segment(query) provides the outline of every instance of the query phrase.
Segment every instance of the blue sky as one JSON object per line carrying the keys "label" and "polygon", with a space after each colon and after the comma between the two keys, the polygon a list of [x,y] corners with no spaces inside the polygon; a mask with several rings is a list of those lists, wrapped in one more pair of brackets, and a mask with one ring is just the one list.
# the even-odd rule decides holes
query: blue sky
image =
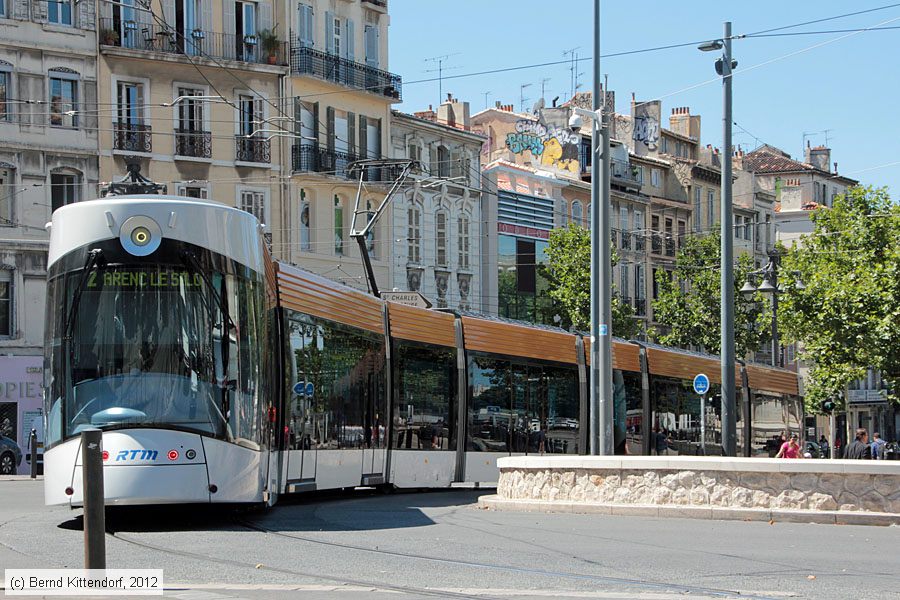
{"label": "blue sky", "polygon": [[[900,191],[900,153],[884,141],[900,138],[900,121],[896,108],[900,84],[894,61],[900,45],[900,30],[734,40],[732,53],[739,63],[734,82],[734,142],[749,150],[758,144],[754,136],[802,159],[804,132],[812,145],[828,143],[841,173],[867,184],[884,185]],[[575,47],[582,58],[592,55],[592,1],[561,0],[550,4],[533,0],[458,0],[450,2],[431,0],[390,0],[390,70],[404,76],[402,111],[413,112],[439,103],[438,82],[415,82],[435,77],[436,63],[424,59],[446,55],[443,91],[471,103],[473,113],[484,108],[486,91],[491,105],[497,100],[519,107],[521,84],[532,84],[523,91],[529,108],[541,94],[541,81],[546,78],[546,102],[558,95],[562,101],[569,96],[571,76],[568,64],[473,77],[452,77],[489,69],[565,60],[564,51]],[[721,37],[724,21],[732,20],[734,34],[749,33],[892,4],[885,0],[851,2],[830,0],[804,1],[711,2],[706,0],[613,2],[602,0],[602,53],[612,53]],[[715,78],[714,54],[687,47],[601,60],[602,69],[617,97],[617,111],[627,112],[632,91],[639,100],[662,99],[664,124],[673,107],[686,106],[702,117],[702,142],[722,147],[722,114],[721,83],[717,80],[689,90],[684,89]],[[814,31],[879,26],[900,26],[900,5],[882,10],[778,32]],[[579,62],[581,90],[590,90],[593,67],[590,61]]]}

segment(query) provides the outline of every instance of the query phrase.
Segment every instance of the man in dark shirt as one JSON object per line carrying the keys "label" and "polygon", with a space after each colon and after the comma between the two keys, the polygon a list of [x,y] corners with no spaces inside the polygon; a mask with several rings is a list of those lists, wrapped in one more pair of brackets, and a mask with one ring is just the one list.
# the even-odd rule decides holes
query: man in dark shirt
{"label": "man in dark shirt", "polygon": [[868,436],[866,428],[859,428],[856,432],[856,439],[847,447],[844,458],[849,459],[871,459],[872,455],[871,448],[868,443]]}

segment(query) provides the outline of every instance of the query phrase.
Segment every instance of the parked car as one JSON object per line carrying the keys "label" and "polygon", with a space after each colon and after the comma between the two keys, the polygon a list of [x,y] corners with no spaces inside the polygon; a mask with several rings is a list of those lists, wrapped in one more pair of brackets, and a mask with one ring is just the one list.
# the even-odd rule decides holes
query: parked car
{"label": "parked car", "polygon": [[0,474],[5,475],[11,475],[16,473],[18,466],[22,463],[23,455],[17,443],[13,440],[7,437],[0,435]]}

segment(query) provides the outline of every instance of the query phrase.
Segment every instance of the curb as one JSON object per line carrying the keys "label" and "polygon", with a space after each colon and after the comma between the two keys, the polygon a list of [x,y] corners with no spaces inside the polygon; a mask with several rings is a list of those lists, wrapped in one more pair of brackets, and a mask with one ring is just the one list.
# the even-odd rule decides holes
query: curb
{"label": "curb", "polygon": [[[30,475],[2,475],[0,478],[0,482],[15,481],[32,481]],[[33,481],[41,481],[45,478],[41,475],[38,475]]]}
{"label": "curb", "polygon": [[594,514],[618,516],[633,516],[667,518],[683,518],[717,520],[728,520],[826,524],[837,525],[900,526],[900,514],[871,512],[793,510],[781,509],[763,509],[704,506],[619,504],[556,502],[536,500],[515,500],[503,499],[496,495],[488,495],[479,497],[478,504],[479,508],[492,510],[547,513]]}

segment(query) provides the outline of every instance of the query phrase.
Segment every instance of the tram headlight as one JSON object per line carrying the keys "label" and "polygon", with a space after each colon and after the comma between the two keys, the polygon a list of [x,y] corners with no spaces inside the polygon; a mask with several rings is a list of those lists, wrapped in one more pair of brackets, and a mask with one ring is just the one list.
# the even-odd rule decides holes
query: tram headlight
{"label": "tram headlight", "polygon": [[124,249],[131,254],[137,256],[146,256],[153,253],[160,245],[162,240],[161,228],[152,218],[145,216],[134,216],[127,219],[123,224],[120,231],[120,241]]}

